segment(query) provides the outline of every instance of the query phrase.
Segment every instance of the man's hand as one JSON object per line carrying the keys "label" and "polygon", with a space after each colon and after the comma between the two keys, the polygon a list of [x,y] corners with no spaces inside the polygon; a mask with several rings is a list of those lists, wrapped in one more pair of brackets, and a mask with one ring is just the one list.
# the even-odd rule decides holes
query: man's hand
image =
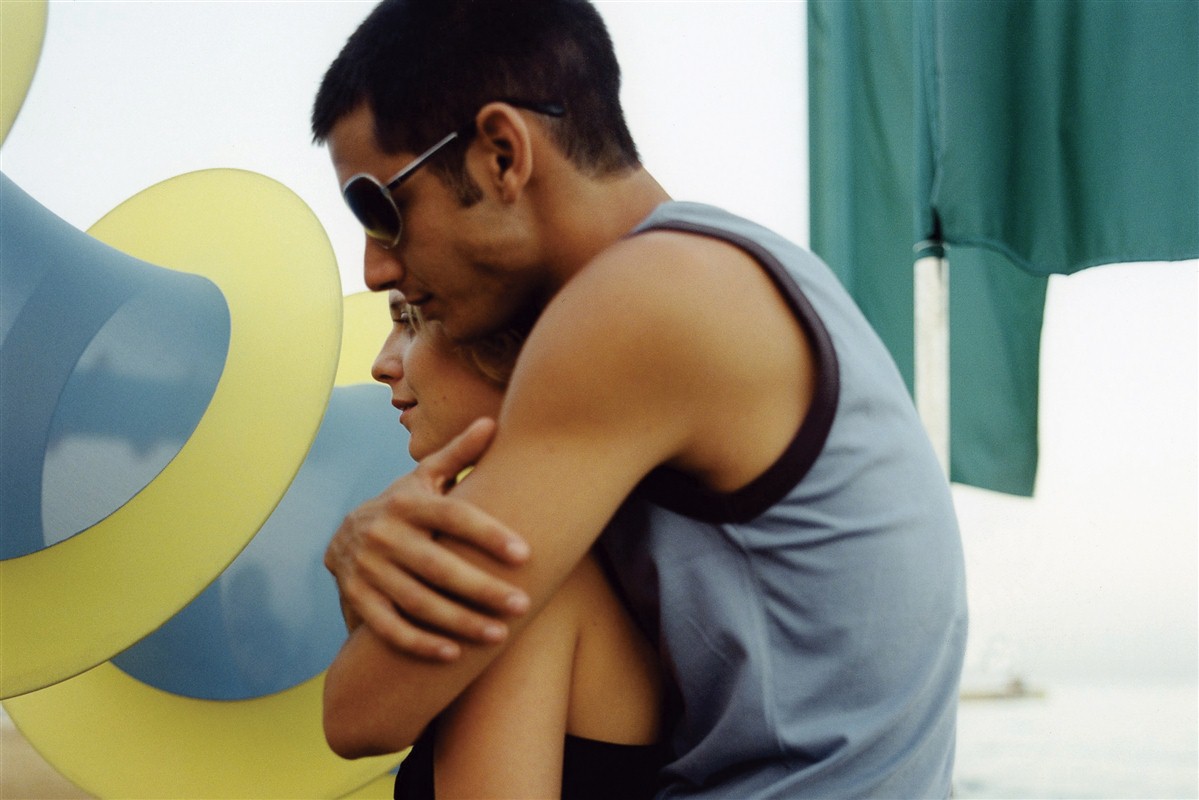
{"label": "man's hand", "polygon": [[325,564],[337,580],[347,625],[352,629],[364,622],[383,640],[403,652],[420,657],[452,661],[461,653],[458,640],[492,643],[504,640],[508,629],[500,617],[523,614],[530,604],[525,593],[476,567],[438,541],[443,536],[470,545],[504,564],[519,565],[529,557],[528,545],[511,530],[475,506],[445,494],[457,475],[480,458],[496,430],[494,421],[481,419],[436,453],[425,458],[413,472],[397,480],[380,496],[364,503],[346,517],[326,551]]}

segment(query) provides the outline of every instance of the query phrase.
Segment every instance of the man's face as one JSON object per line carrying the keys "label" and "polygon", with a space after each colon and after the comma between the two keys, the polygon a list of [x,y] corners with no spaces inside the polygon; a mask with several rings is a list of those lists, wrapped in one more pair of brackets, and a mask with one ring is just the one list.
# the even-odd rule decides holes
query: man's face
{"label": "man's face", "polygon": [[[364,256],[364,281],[372,291],[399,290],[407,301],[420,308],[426,319],[440,322],[447,335],[456,341],[467,341],[507,327],[530,304],[539,302],[543,294],[535,289],[538,271],[522,259],[522,232],[512,221],[517,218],[484,185],[482,201],[466,207],[427,165],[414,173],[391,194],[403,220],[401,240],[389,250],[367,235]],[[373,114],[365,104],[338,122],[327,141],[340,187],[355,174],[366,173],[384,183],[415,158],[415,154],[386,154],[379,149],[373,133]]]}

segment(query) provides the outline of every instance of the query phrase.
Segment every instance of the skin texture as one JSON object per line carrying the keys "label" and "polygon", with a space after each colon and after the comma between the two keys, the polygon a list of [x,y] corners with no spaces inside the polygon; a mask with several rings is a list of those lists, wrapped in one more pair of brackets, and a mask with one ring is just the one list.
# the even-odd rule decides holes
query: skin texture
{"label": "skin texture", "polygon": [[[593,559],[585,558],[535,620],[462,696],[441,715],[435,746],[435,774],[437,797],[552,797],[561,787],[563,741],[566,734],[625,744],[647,744],[658,740],[660,691],[652,649],[636,629]],[[391,389],[394,406],[406,410],[401,420],[410,433],[410,454],[419,461],[446,443],[477,416],[497,414],[504,394],[501,385],[483,377],[466,354],[452,344],[435,324],[416,327],[401,294],[393,291],[389,297],[393,327],[374,363],[371,375]],[[363,626],[354,635],[368,640],[375,635]]]}
{"label": "skin texture", "polygon": [[[543,293],[550,298],[522,352],[494,432],[483,422],[346,518],[326,558],[347,600],[375,632],[370,638],[354,636],[330,669],[326,689],[326,734],[335,750],[347,756],[393,751],[408,745],[432,717],[455,700],[530,621],[579,564],[616,508],[649,471],[661,465],[682,471],[714,490],[728,492],[747,485],[778,458],[804,419],[816,379],[805,335],[765,273],[744,253],[718,241],[670,231],[622,238],[668,195],[641,169],[602,178],[585,175],[566,162],[534,121],[500,102],[481,108],[465,164],[485,197],[464,210],[432,174],[416,176],[404,186],[405,238],[390,252],[368,242],[363,273],[372,290],[395,289],[424,303],[422,310],[458,340],[502,327],[512,316],[512,295],[496,293],[500,283],[525,302]],[[413,154],[389,156],[370,144],[370,111],[341,120],[329,142],[339,181],[358,171],[391,175]],[[441,493],[458,468],[478,459],[470,479],[445,494]],[[507,623],[509,637],[498,644],[484,636],[488,624]],[[530,556],[504,549],[519,538],[528,543]],[[433,254],[444,256],[445,272],[433,268]],[[526,597],[530,613],[511,615]],[[470,598],[470,609],[446,595]],[[433,542],[432,530],[449,534]]]}

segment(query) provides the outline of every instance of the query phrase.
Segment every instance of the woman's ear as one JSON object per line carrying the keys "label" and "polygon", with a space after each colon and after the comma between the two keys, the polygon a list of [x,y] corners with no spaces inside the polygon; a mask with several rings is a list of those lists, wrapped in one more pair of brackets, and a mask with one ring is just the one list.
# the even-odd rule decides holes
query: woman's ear
{"label": "woman's ear", "polygon": [[510,203],[519,197],[531,175],[533,162],[532,136],[524,118],[513,106],[500,102],[492,102],[480,109],[476,118],[477,134],[474,148],[481,161],[484,173],[481,177],[497,190],[503,200]]}

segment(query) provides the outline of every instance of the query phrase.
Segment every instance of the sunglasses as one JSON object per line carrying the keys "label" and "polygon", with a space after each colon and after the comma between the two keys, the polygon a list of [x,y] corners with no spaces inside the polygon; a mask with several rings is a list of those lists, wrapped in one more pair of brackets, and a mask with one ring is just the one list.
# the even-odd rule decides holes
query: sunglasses
{"label": "sunglasses", "polygon": [[[472,120],[469,124],[448,134],[413,160],[384,184],[371,175],[363,173],[357,174],[348,179],[342,188],[343,197],[348,207],[365,230],[366,234],[386,249],[394,248],[399,242],[403,228],[402,218],[394,199],[393,193],[400,185],[450,143],[458,139],[466,139],[473,135],[476,123]],[[528,102],[502,98],[501,102],[551,117],[562,117],[566,110],[561,104]]]}

